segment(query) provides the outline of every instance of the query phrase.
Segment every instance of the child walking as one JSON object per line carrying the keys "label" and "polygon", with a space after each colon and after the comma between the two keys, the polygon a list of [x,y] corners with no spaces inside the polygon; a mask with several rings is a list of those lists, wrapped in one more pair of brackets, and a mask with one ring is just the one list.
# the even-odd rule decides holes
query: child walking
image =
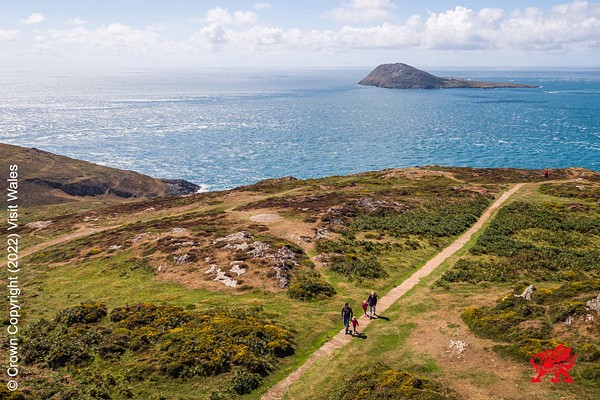
{"label": "child walking", "polygon": [[366,318],[367,314],[367,309],[369,304],[368,304],[367,300],[364,300],[361,305],[364,312],[364,315]]}
{"label": "child walking", "polygon": [[357,321],[356,317],[353,317],[351,321],[353,329],[354,334],[356,335],[358,334],[357,330],[357,326],[359,326],[358,319]]}

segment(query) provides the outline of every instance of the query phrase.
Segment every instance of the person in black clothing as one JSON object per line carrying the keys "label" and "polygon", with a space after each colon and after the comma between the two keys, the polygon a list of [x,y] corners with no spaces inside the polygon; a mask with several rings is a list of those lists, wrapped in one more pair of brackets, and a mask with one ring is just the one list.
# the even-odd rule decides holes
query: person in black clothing
{"label": "person in black clothing", "polygon": [[349,329],[350,321],[353,316],[353,311],[351,307],[350,307],[348,303],[345,303],[345,304],[341,311],[341,315],[345,328],[345,334],[347,334],[351,333]]}
{"label": "person in black clothing", "polygon": [[377,295],[373,290],[367,300],[367,302],[369,306],[369,317],[373,319],[373,315],[377,316],[376,311],[377,299]]}

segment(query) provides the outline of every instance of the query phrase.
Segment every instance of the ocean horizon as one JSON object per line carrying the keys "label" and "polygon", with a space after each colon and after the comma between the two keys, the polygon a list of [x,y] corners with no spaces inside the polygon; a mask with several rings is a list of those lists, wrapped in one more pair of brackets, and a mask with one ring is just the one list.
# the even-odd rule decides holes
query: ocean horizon
{"label": "ocean horizon", "polygon": [[551,168],[580,167],[600,171],[600,69],[464,69],[426,70],[439,76],[539,85],[536,89],[484,89],[398,90],[361,86],[356,83],[371,71],[367,68],[284,70],[190,70],[104,71],[77,73],[0,72],[0,142],[35,148],[112,167],[133,170],[160,178],[182,178],[201,185],[208,190],[219,190],[252,183],[264,179],[291,175],[301,179],[430,164],[474,167]]}

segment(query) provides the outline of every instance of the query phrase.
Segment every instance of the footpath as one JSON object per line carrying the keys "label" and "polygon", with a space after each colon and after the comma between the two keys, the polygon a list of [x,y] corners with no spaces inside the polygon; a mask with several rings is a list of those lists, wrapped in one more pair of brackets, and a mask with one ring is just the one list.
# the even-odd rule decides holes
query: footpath
{"label": "footpath", "polygon": [[[447,259],[466,245],[474,234],[486,223],[494,212],[511,196],[526,184],[519,183],[504,193],[485,211],[474,225],[452,243],[431,259],[412,275],[400,284],[392,289],[379,299],[377,306],[377,311],[380,315],[417,284],[423,278],[427,276]],[[281,400],[293,383],[297,381],[312,364],[321,357],[326,357],[347,344],[353,339],[353,335],[345,335],[345,327],[329,341],[322,346],[301,366],[281,381],[268,390],[261,398],[261,400]],[[361,316],[359,319],[362,332],[373,321],[367,317]]]}

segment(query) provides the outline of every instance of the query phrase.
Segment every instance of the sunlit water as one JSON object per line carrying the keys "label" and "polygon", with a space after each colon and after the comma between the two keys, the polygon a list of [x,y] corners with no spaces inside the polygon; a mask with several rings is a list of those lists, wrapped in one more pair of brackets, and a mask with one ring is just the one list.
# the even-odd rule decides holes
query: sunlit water
{"label": "sunlit water", "polygon": [[110,72],[64,75],[20,73],[0,73],[0,142],[37,148],[114,167],[134,170],[158,177],[187,179],[213,190],[251,183],[267,178],[291,175],[302,178],[344,174],[388,168],[430,164],[487,167],[551,168],[574,166],[600,170],[600,70],[572,71],[431,71],[438,75],[497,81],[528,83],[543,86],[537,89],[510,89],[394,90],[365,87],[356,84],[369,70],[318,70],[314,71],[200,71]]}

